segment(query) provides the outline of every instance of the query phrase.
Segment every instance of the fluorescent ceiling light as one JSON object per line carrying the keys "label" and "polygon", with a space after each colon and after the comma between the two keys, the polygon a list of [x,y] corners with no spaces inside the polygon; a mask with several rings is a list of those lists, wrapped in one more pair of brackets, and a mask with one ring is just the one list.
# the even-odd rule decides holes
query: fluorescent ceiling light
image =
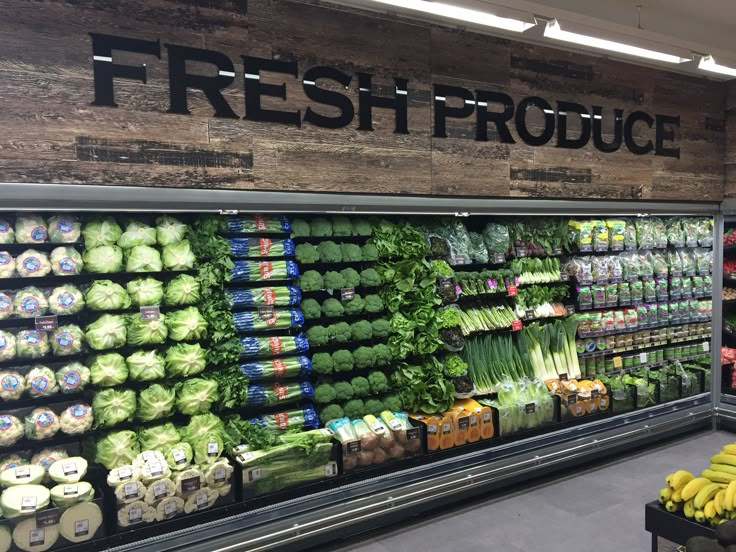
{"label": "fluorescent ceiling light", "polygon": [[736,77],[736,69],[728,66],[718,64],[715,60],[712,55],[702,56],[699,63],[698,68],[707,71],[717,73],[734,77]]}
{"label": "fluorescent ceiling light", "polygon": [[478,25],[498,28],[514,32],[522,32],[536,25],[537,23],[510,18],[497,16],[486,12],[443,3],[424,0],[373,0],[381,3],[401,8],[418,11]]}
{"label": "fluorescent ceiling light", "polygon": [[544,36],[548,38],[569,42],[589,47],[613,51],[624,54],[670,63],[682,63],[691,61],[691,59],[631,45],[568,31],[562,30],[557,20],[552,19],[546,22]]}

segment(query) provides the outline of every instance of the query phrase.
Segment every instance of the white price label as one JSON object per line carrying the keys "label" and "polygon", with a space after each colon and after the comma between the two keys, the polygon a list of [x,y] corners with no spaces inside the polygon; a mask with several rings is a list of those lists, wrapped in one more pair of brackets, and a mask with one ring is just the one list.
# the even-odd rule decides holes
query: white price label
{"label": "white price label", "polygon": [[74,475],[78,474],[78,469],[76,463],[72,462],[68,462],[70,463],[64,463],[62,464],[62,468],[64,475]]}
{"label": "white price label", "polygon": [[226,471],[224,466],[219,466],[215,468],[214,475],[214,481],[217,482],[221,482],[225,481],[226,477]]}
{"label": "white price label", "polygon": [[436,425],[438,424],[428,424],[427,427],[427,431],[429,434],[433,434],[437,433],[438,426]]}
{"label": "white price label", "polygon": [[155,453],[152,451],[145,451],[142,453],[142,457],[145,463],[146,462],[147,462],[155,459],[156,457]]}
{"label": "white price label", "polygon": [[401,423],[398,419],[392,419],[389,424],[392,430],[397,431],[401,429],[403,427]]}
{"label": "white price label", "polygon": [[164,506],[164,513],[167,518],[173,517],[177,512],[176,502],[172,501],[167,503]]}
{"label": "white price label", "polygon": [[491,413],[489,412],[484,412],[483,416],[483,420],[484,422],[488,422],[491,421]]}
{"label": "white price label", "polygon": [[21,504],[21,511],[32,511],[36,509],[37,502],[37,498],[34,496],[28,496],[22,497]]}
{"label": "white price label", "polygon": [[78,486],[76,485],[65,485],[63,489],[64,495],[67,496],[74,495],[78,494]]}
{"label": "white price label", "polygon": [[371,429],[377,434],[381,435],[384,431],[385,426],[382,425],[384,424],[376,423],[371,426]]}
{"label": "white price label", "polygon": [[710,351],[710,342],[703,342],[702,345],[702,351],[706,353]]}
{"label": "white price label", "polygon": [[41,528],[37,528],[39,529],[34,529],[30,531],[29,536],[29,545],[34,546],[42,545],[45,540],[45,529]]}
{"label": "white price label", "polygon": [[76,537],[89,535],[89,521],[85,519],[86,520],[76,520],[74,524],[74,533]]}
{"label": "white price label", "polygon": [[646,364],[648,359],[648,356],[646,352],[642,352],[641,354],[640,352],[640,363],[642,364]]}
{"label": "white price label", "polygon": [[331,463],[325,466],[325,475],[328,477],[335,476],[337,473],[337,466],[335,463]]}
{"label": "white price label", "polygon": [[118,476],[120,480],[130,479],[133,475],[132,469],[129,467],[123,467],[118,469]]}
{"label": "white price label", "polygon": [[27,467],[19,467],[15,469],[15,476],[17,479],[28,478],[30,477],[30,469]]}
{"label": "white price label", "polygon": [[142,517],[143,511],[141,507],[135,506],[137,507],[130,508],[129,513],[129,523],[137,523],[142,521]]}
{"label": "white price label", "polygon": [[451,430],[451,424],[449,423],[445,423],[444,425],[443,423],[442,429],[443,433],[449,433]]}
{"label": "white price label", "polygon": [[181,449],[174,449],[172,452],[172,456],[176,465],[178,465],[186,463],[186,457],[185,452]]}
{"label": "white price label", "polygon": [[157,476],[162,474],[163,472],[163,468],[160,462],[156,461],[157,462],[150,462],[149,465],[149,469],[152,476]]}
{"label": "white price label", "polygon": [[208,456],[217,456],[219,453],[219,446],[217,442],[209,442],[207,446],[207,452]]}
{"label": "white price label", "polygon": [[124,494],[124,498],[131,498],[137,496],[138,492],[138,486],[136,482],[126,483],[123,489]]}
{"label": "white price label", "polygon": [[195,499],[196,505],[198,509],[207,507],[208,501],[208,496],[206,492],[204,492],[196,495]]}
{"label": "white price label", "polygon": [[237,457],[237,458],[240,462],[244,463],[252,459],[255,456],[251,453],[245,453],[238,456]]}
{"label": "white price label", "polygon": [[249,469],[248,476],[249,481],[255,481],[260,479],[262,475],[262,470],[259,468],[255,468],[250,470]]}
{"label": "white price label", "polygon": [[158,499],[166,495],[167,494],[166,485],[162,482],[158,482],[153,485],[153,489],[154,499]]}

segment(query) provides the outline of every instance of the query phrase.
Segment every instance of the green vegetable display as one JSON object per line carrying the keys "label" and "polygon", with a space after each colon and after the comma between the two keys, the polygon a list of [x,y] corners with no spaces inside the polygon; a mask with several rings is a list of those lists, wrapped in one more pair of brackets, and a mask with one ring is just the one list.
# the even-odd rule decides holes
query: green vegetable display
{"label": "green vegetable display", "polygon": [[181,413],[187,415],[201,414],[209,411],[218,398],[218,387],[217,382],[211,380],[200,378],[191,378],[177,385],[176,409]]}
{"label": "green vegetable display", "polygon": [[95,321],[90,324],[86,327],[85,335],[88,345],[95,350],[105,350],[119,348],[125,345],[127,337],[127,324],[124,316],[118,315],[103,314]]}
{"label": "green vegetable display", "polygon": [[88,307],[93,310],[104,311],[126,309],[131,306],[131,298],[122,286],[109,280],[95,280],[88,289],[85,295],[85,300]]}
{"label": "green vegetable display", "polygon": [[164,358],[159,352],[155,350],[149,351],[138,351],[128,356],[125,360],[129,370],[129,376],[132,381],[151,381],[165,378],[166,373]]}
{"label": "green vegetable display", "polygon": [[135,415],[137,402],[135,392],[128,389],[107,389],[95,393],[92,405],[94,414],[96,427],[110,428],[126,421],[132,421]]}
{"label": "green vegetable display", "polygon": [[202,339],[207,335],[207,322],[196,307],[188,307],[168,314],[166,318],[166,325],[169,331],[169,338],[175,341],[194,341]]}
{"label": "green vegetable display", "polygon": [[94,385],[108,387],[118,386],[127,380],[129,374],[129,370],[124,357],[116,352],[94,356],[90,365],[90,380]]}
{"label": "green vegetable display", "polygon": [[168,334],[168,328],[166,324],[166,315],[161,313],[157,319],[149,319],[145,320],[137,313],[128,316],[127,323],[127,344],[134,346],[138,346],[158,344],[162,344],[166,342]]}
{"label": "green vegetable display", "polygon": [[114,245],[101,245],[97,247],[87,247],[83,255],[83,259],[84,265],[87,271],[93,273],[110,273],[121,272],[123,265],[123,253],[122,249]]}
{"label": "green vegetable display", "polygon": [[142,421],[152,421],[170,416],[174,410],[176,395],[174,389],[160,384],[154,384],[138,393],[136,418]]}
{"label": "green vegetable display", "polygon": [[161,305],[164,294],[163,282],[151,277],[145,277],[129,281],[126,285],[126,290],[131,301],[131,303],[137,306],[154,306]]}
{"label": "green vegetable display", "polygon": [[165,355],[165,363],[166,375],[173,378],[182,377],[186,377],[196,375],[204,371],[206,366],[206,350],[199,344],[191,344],[179,343],[167,349]]}

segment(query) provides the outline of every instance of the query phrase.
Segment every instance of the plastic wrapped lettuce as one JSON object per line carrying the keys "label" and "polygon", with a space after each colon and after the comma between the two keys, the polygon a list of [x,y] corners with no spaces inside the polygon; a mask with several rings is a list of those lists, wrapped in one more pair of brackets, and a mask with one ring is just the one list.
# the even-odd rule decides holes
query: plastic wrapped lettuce
{"label": "plastic wrapped lettuce", "polygon": [[164,294],[164,288],[162,282],[151,277],[146,277],[142,278],[138,278],[127,283],[126,290],[133,304],[137,306],[157,306],[161,304]]}
{"label": "plastic wrapped lettuce", "polygon": [[187,239],[180,242],[167,245],[163,247],[162,261],[165,268],[169,270],[180,271],[193,269],[196,261],[195,255],[192,251],[190,242]]}
{"label": "plastic wrapped lettuce", "polygon": [[196,278],[187,274],[181,274],[172,279],[166,286],[165,297],[165,301],[167,305],[176,306],[183,306],[194,305],[198,303],[200,299],[200,284]]}
{"label": "plastic wrapped lettuce", "polygon": [[87,326],[85,335],[87,342],[92,349],[97,350],[103,350],[119,348],[126,344],[127,334],[127,329],[125,316],[121,315],[117,315],[103,314],[94,322]]}
{"label": "plastic wrapped lettuce", "polygon": [[32,249],[29,249],[20,254],[16,259],[15,267],[17,272],[20,277],[43,277],[47,275],[51,272],[51,264],[46,254]]}
{"label": "plastic wrapped lettuce", "polygon": [[61,392],[65,394],[74,393],[83,390],[90,381],[91,373],[90,369],[79,362],[71,362],[57,370],[55,375],[58,386]]}
{"label": "plastic wrapped lettuce", "polygon": [[129,369],[130,379],[137,381],[150,381],[164,378],[166,374],[165,369],[164,359],[158,351],[138,351],[130,355],[126,359],[126,363]]}
{"label": "plastic wrapped lettuce", "polygon": [[201,414],[209,411],[218,398],[218,385],[216,381],[200,378],[191,378],[177,385],[177,394],[176,407],[179,412],[186,415],[190,415]]}
{"label": "plastic wrapped lettuce", "polygon": [[122,431],[112,432],[97,440],[96,445],[95,461],[110,470],[122,465],[131,464],[138,454],[140,454],[140,446],[136,434],[132,431],[126,430]]}
{"label": "plastic wrapped lettuce", "polygon": [[60,424],[62,432],[69,435],[76,435],[84,433],[90,430],[94,421],[93,410],[89,405],[82,403],[72,404],[62,412],[60,416]]}
{"label": "plastic wrapped lettuce", "polygon": [[114,273],[122,271],[123,263],[123,253],[122,249],[114,245],[104,245],[86,249],[83,255],[83,261],[87,271],[91,273]]}
{"label": "plastic wrapped lettuce", "polygon": [[53,273],[58,276],[66,276],[77,275],[81,273],[84,265],[82,255],[72,247],[56,247],[51,253],[50,260]]}
{"label": "plastic wrapped lettuce", "polygon": [[113,217],[108,217],[110,216],[91,220],[83,226],[82,233],[84,239],[85,247],[89,249],[104,246],[115,245],[122,234],[122,230]]}
{"label": "plastic wrapped lettuce", "polygon": [[76,325],[63,325],[51,333],[51,345],[54,356],[67,356],[79,353],[82,349],[84,339],[84,335],[80,327]]}
{"label": "plastic wrapped lettuce", "polygon": [[129,345],[137,346],[153,344],[161,344],[165,343],[168,333],[168,329],[166,325],[166,316],[161,312],[159,319],[153,319],[143,320],[140,314],[132,314],[128,316],[127,341]]}
{"label": "plastic wrapped lettuce", "polygon": [[172,216],[168,215],[162,215],[156,218],[156,237],[159,245],[164,246],[180,242],[187,236],[188,226]]}
{"label": "plastic wrapped lettuce", "polygon": [[29,395],[33,398],[47,397],[55,394],[59,391],[57,384],[56,377],[53,371],[49,368],[45,366],[34,366],[26,376],[26,385]]}
{"label": "plastic wrapped lettuce", "polygon": [[206,364],[206,349],[202,348],[198,343],[192,344],[180,343],[168,348],[166,352],[165,359],[166,375],[169,377],[186,377],[196,375],[204,371]]}
{"label": "plastic wrapped lettuce", "polygon": [[0,399],[5,400],[14,400],[20,398],[24,392],[26,387],[26,379],[20,374],[13,371],[2,371],[0,374]]}
{"label": "plastic wrapped lettuce", "polygon": [[152,247],[144,245],[134,246],[128,253],[126,265],[126,272],[130,273],[149,272],[160,272],[163,267],[160,254],[158,250]]}
{"label": "plastic wrapped lettuce", "polygon": [[95,393],[92,406],[94,413],[96,427],[102,427],[106,428],[113,427],[125,421],[132,421],[136,411],[136,394],[133,390],[127,389],[106,389]]}
{"label": "plastic wrapped lettuce", "polygon": [[12,315],[14,310],[12,297],[8,294],[0,291],[0,320],[8,319]]}
{"label": "plastic wrapped lettuce", "polygon": [[48,233],[46,223],[42,217],[34,214],[27,214],[17,217],[15,227],[15,237],[16,243],[24,244],[41,243],[47,241]]}
{"label": "plastic wrapped lettuce", "polygon": [[139,431],[138,437],[141,449],[143,450],[164,451],[182,441],[181,437],[175,426],[171,422],[146,428]]}
{"label": "plastic wrapped lettuce", "polygon": [[175,341],[193,341],[203,339],[207,333],[207,322],[196,307],[188,307],[188,308],[173,312],[168,314],[166,318],[166,324],[169,330],[169,338]]}
{"label": "plastic wrapped lettuce", "polygon": [[33,410],[25,419],[25,434],[28,439],[35,440],[44,440],[52,438],[60,429],[60,422],[58,417],[55,412],[45,407],[40,407]]}
{"label": "plastic wrapped lettuce", "polygon": [[270,287],[239,289],[230,289],[226,290],[228,301],[231,307],[252,307],[272,305],[275,306],[283,306],[300,305],[302,297],[300,288],[293,286],[281,286],[279,287]]}
{"label": "plastic wrapped lettuce", "polygon": [[20,358],[33,359],[45,356],[50,352],[50,347],[47,333],[33,329],[19,331],[16,343],[17,355]]}
{"label": "plastic wrapped lettuce", "polygon": [[15,243],[15,232],[13,227],[8,221],[4,219],[0,219],[0,244],[11,244]]}
{"label": "plastic wrapped lettuce", "polygon": [[131,300],[126,290],[120,284],[107,280],[98,280],[93,282],[86,292],[85,300],[88,307],[93,310],[103,311],[125,309],[131,307]]}
{"label": "plastic wrapped lettuce", "polygon": [[53,289],[48,299],[49,309],[51,313],[59,315],[74,314],[83,310],[85,306],[85,302],[83,294],[78,288],[72,285],[63,285]]}
{"label": "plastic wrapped lettuce", "polygon": [[47,312],[49,307],[48,301],[42,292],[37,287],[29,286],[18,291],[13,302],[13,309],[16,316],[22,318],[33,318],[37,316],[41,316]]}
{"label": "plastic wrapped lettuce", "polygon": [[136,415],[137,419],[143,421],[151,421],[170,416],[174,410],[176,395],[174,389],[160,384],[154,384],[139,392],[137,410]]}
{"label": "plastic wrapped lettuce", "polygon": [[166,461],[172,470],[179,471],[187,468],[190,464],[193,458],[193,451],[191,445],[185,441],[173,445],[166,449],[164,456]]}
{"label": "plastic wrapped lettuce", "polygon": [[73,216],[64,214],[65,215],[56,215],[49,218],[48,223],[48,229],[49,241],[52,243],[73,243],[78,241],[81,235],[81,224],[77,218]]}
{"label": "plastic wrapped lettuce", "polygon": [[106,353],[108,354],[97,355],[90,365],[90,380],[94,385],[110,387],[122,384],[128,379],[129,370],[124,357],[118,353]]}
{"label": "plastic wrapped lettuce", "polygon": [[0,251],[0,278],[9,278],[14,276],[16,268],[16,261],[9,252],[5,251]]}
{"label": "plastic wrapped lettuce", "polygon": [[8,447],[14,445],[24,434],[24,426],[17,417],[7,414],[2,414],[0,417],[0,447]]}
{"label": "plastic wrapped lettuce", "polygon": [[118,240],[116,244],[124,249],[131,249],[138,246],[152,246],[156,244],[156,229],[148,225],[138,221],[131,221],[126,226],[125,230]]}
{"label": "plastic wrapped lettuce", "polygon": [[0,361],[4,361],[11,360],[16,357],[17,351],[17,344],[16,337],[11,333],[0,330]]}

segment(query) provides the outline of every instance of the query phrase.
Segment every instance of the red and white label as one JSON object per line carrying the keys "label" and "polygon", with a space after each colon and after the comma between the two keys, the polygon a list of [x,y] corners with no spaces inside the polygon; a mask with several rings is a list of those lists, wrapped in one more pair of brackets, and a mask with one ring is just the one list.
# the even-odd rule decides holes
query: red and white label
{"label": "red and white label", "polygon": [[276,383],[273,387],[274,392],[278,400],[285,400],[288,394],[288,390],[287,386],[282,384]]}
{"label": "red and white label", "polygon": [[270,337],[269,342],[270,349],[272,354],[280,354],[283,348],[283,343],[280,337]]}
{"label": "red and white label", "polygon": [[285,412],[281,413],[277,413],[274,415],[275,421],[277,425],[280,429],[287,429],[289,424],[289,418],[288,413]]}
{"label": "red and white label", "polygon": [[517,296],[518,294],[518,289],[516,285],[510,285],[507,287],[508,295],[509,296]]}
{"label": "red and white label", "polygon": [[259,242],[260,250],[260,255],[266,257],[264,256],[269,256],[271,249],[273,245],[273,241],[268,238],[260,238]]}
{"label": "red and white label", "polygon": [[278,378],[282,377],[286,374],[287,368],[285,362],[281,359],[273,359],[272,364],[274,373],[274,377]]}
{"label": "red and white label", "polygon": [[260,265],[260,270],[261,277],[264,281],[272,278],[273,272],[273,264],[270,262],[261,262]]}
{"label": "red and white label", "polygon": [[517,331],[521,330],[523,325],[521,320],[512,320],[511,328],[513,331]]}
{"label": "red and white label", "polygon": [[263,300],[266,305],[274,305],[276,300],[276,294],[272,288],[262,288],[262,292]]}
{"label": "red and white label", "polygon": [[254,218],[255,226],[258,231],[263,231],[267,230],[268,226],[267,219],[262,215],[256,215]]}

